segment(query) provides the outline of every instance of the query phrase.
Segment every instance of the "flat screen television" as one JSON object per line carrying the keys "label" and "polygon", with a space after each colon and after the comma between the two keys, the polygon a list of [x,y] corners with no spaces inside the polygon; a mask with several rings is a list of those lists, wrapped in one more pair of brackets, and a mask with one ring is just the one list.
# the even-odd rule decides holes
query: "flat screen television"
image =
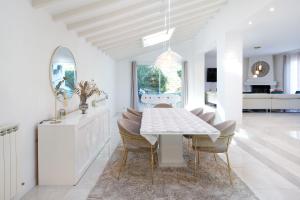
{"label": "flat screen television", "polygon": [[217,82],[217,68],[207,68],[207,74],[206,78],[207,77],[206,79],[208,79],[205,81],[210,82]]}

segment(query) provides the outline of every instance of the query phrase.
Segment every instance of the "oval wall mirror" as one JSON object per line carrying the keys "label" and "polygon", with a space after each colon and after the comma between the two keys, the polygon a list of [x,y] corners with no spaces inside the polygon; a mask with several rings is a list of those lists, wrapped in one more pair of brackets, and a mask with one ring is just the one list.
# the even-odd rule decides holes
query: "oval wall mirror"
{"label": "oval wall mirror", "polygon": [[60,98],[60,94],[65,98],[70,99],[73,95],[77,80],[76,63],[74,57],[72,53],[68,48],[59,46],[55,50],[53,54],[51,59],[50,70],[50,80],[53,91],[55,95],[59,100]]}
{"label": "oval wall mirror", "polygon": [[270,67],[268,63],[264,61],[259,61],[257,62],[256,62],[252,65],[251,70],[252,74],[257,76],[258,77],[263,77],[267,75],[269,73]]}

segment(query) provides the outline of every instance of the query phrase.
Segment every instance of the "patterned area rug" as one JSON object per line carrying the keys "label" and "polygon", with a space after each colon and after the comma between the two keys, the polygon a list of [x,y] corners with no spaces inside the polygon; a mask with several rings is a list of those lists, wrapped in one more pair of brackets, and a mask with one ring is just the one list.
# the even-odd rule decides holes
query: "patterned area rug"
{"label": "patterned area rug", "polygon": [[[126,167],[122,172],[118,181],[117,176],[122,153],[122,147],[118,146],[99,179],[96,185],[89,195],[88,200],[174,200],[229,200],[247,200],[258,199],[254,194],[239,177],[232,173],[233,181],[233,186],[230,185],[226,163],[218,157],[216,163],[213,154],[204,153],[200,154],[200,163],[195,177],[193,174],[193,163],[189,164],[186,168],[154,168],[154,185],[151,184],[151,171],[148,154],[139,154],[129,153]],[[193,159],[193,155],[189,156],[185,151],[185,160]]]}

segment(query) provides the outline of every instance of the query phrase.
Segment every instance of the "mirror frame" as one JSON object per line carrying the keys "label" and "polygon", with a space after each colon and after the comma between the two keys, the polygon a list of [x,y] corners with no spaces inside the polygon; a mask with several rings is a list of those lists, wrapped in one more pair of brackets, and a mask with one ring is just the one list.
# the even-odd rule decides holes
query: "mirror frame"
{"label": "mirror frame", "polygon": [[[54,50],[52,54],[50,59],[49,70],[49,80],[50,86],[54,96],[57,100],[61,100],[58,98],[57,97],[55,93],[55,90],[52,84],[52,63],[54,56],[58,49],[63,48],[64,48],[68,49],[71,54],[74,61],[75,67],[74,65],[76,80],[74,84],[76,85],[77,83],[77,65],[73,52],[67,47],[61,46],[57,46]],[[74,92],[73,90],[72,96],[68,97],[67,98],[67,99],[71,99],[73,97],[74,93]]]}

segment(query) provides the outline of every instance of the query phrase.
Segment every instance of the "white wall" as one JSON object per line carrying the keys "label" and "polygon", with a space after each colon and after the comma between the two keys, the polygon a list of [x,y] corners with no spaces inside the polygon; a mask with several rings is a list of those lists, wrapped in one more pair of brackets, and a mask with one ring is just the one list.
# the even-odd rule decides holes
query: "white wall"
{"label": "white wall", "polygon": [[[87,44],[85,41],[78,39],[76,35],[68,32],[62,24],[54,23],[50,17],[42,11],[32,9],[29,1],[11,0],[0,2],[0,20],[1,24],[0,35],[1,39],[0,52],[0,90],[1,94],[0,105],[1,111],[0,124],[11,122],[15,122],[20,124],[19,138],[20,156],[20,168],[19,183],[24,182],[25,186],[20,186],[19,191],[23,193],[29,190],[36,184],[37,172],[36,160],[37,124],[42,120],[53,117],[54,109],[54,97],[50,86],[49,77],[49,65],[52,52],[57,46],[61,45],[69,48],[73,53],[77,62],[78,76],[78,80],[87,80],[94,79],[99,87],[109,93],[109,101],[108,105],[114,114],[115,68],[115,62],[108,56]],[[77,108],[78,104],[78,97],[74,97],[69,103],[68,110],[73,110]]]}
{"label": "white wall", "polygon": [[[117,63],[117,92],[118,90],[117,97],[117,104],[116,108],[118,112],[122,112],[125,109],[130,106],[130,90],[131,84],[130,80],[131,76],[131,61],[135,60],[139,64],[153,64],[158,56],[163,52],[163,49],[159,49],[148,53],[132,57],[128,59],[122,60]],[[195,95],[198,92],[195,90],[200,90],[200,86],[196,82],[196,77],[203,76],[204,80],[204,74],[200,71],[196,69],[198,66],[197,62],[197,57],[195,57],[195,49],[193,41],[186,41],[184,43],[172,46],[172,50],[173,50],[180,54],[183,58],[183,59],[188,61],[189,69],[189,75],[188,73],[189,78],[188,82],[189,86],[189,102],[197,101]],[[200,104],[204,104],[204,100]],[[194,107],[196,106],[191,106]]]}
{"label": "white wall", "polygon": [[284,56],[283,54],[273,55],[274,61],[274,73],[275,81],[277,81],[277,85],[276,88],[282,90],[284,90]]}

